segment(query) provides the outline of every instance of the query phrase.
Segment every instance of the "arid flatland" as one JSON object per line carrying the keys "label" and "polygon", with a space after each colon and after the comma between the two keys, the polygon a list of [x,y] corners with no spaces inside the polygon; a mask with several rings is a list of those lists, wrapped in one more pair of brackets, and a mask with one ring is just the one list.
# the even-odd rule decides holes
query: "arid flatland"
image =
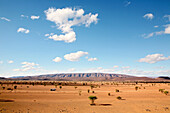
{"label": "arid flatland", "polygon": [[[170,94],[165,95],[165,94],[160,92],[159,89],[164,89],[170,91],[170,83],[140,83],[136,84],[136,83],[101,82],[71,82],[78,85],[73,86],[63,85],[60,87],[62,85],[43,85],[45,84],[40,85],[16,84],[1,84],[0,89],[0,112],[5,113],[36,113],[61,113],[59,112],[66,113],[170,113]],[[91,105],[90,106],[91,102],[88,97],[92,95],[96,96],[98,99],[95,100],[95,105]],[[118,96],[122,97],[121,101],[117,99]],[[56,89],[56,91],[50,91],[50,89]],[[60,82],[63,83],[72,83],[70,82]],[[114,91],[118,88],[119,92]],[[88,85],[80,85],[84,83]],[[13,86],[17,86],[16,90]],[[138,87],[137,91],[134,87]],[[88,89],[91,91],[88,93]],[[13,89],[11,90],[7,88]],[[2,88],[5,87],[5,89]],[[110,97],[109,95],[110,92]]]}

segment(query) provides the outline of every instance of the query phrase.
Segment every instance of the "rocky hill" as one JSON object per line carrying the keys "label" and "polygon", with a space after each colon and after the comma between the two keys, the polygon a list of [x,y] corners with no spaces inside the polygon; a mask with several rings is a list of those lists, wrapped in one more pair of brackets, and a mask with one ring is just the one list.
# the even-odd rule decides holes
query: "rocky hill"
{"label": "rocky hill", "polygon": [[43,80],[60,81],[170,81],[170,79],[166,77],[151,78],[147,77],[138,77],[129,75],[121,74],[117,74],[101,73],[63,73],[59,74],[48,74],[44,75],[30,76],[24,76],[20,77],[22,76],[7,78],[1,77],[0,80]]}

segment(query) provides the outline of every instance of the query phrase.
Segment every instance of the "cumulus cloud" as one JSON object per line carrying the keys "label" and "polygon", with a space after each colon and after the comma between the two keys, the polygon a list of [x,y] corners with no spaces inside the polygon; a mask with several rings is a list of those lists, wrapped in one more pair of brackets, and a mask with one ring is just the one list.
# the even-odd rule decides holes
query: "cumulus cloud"
{"label": "cumulus cloud", "polygon": [[32,21],[33,20],[41,18],[39,17],[41,16],[36,16],[35,15],[31,16]]}
{"label": "cumulus cloud", "polygon": [[142,62],[151,63],[149,64],[155,63],[161,61],[169,60],[170,58],[170,56],[166,57],[165,58],[163,54],[150,54],[152,55],[148,55],[144,58],[142,58],[137,61]]}
{"label": "cumulus cloud", "polygon": [[59,57],[55,57],[57,58],[53,59],[54,62],[61,62],[62,60],[63,59]]}
{"label": "cumulus cloud", "polygon": [[95,58],[89,58],[88,61],[97,61],[99,59]]}
{"label": "cumulus cloud", "polygon": [[2,20],[8,21],[12,21],[10,19],[3,17],[0,18]]}
{"label": "cumulus cloud", "polygon": [[77,52],[64,55],[64,58],[69,61],[79,61],[80,57],[87,55],[88,55],[88,52],[78,51]]}
{"label": "cumulus cloud", "polygon": [[51,35],[47,38],[52,39],[56,41],[63,41],[69,43],[74,42],[76,40],[76,36],[75,32],[71,31],[72,32],[67,33],[64,35],[55,35],[57,34],[53,35]]}
{"label": "cumulus cloud", "polygon": [[165,29],[164,33],[166,34],[170,34],[170,24],[166,25],[165,24]]}
{"label": "cumulus cloud", "polygon": [[10,63],[10,64],[15,62],[11,60],[7,62]]}
{"label": "cumulus cloud", "polygon": [[0,64],[3,64],[3,61],[0,61]]}
{"label": "cumulus cloud", "polygon": [[26,34],[30,32],[28,29],[22,28],[18,28],[17,32],[20,33],[18,32],[25,33],[26,33]]}
{"label": "cumulus cloud", "polygon": [[154,17],[155,16],[151,13],[147,13],[149,14],[146,14],[143,16],[144,18],[152,20]]}
{"label": "cumulus cloud", "polygon": [[36,70],[40,68],[39,66],[40,65],[33,62],[23,62],[21,63],[22,65],[21,69],[13,69],[13,71],[23,71]]}
{"label": "cumulus cloud", "polygon": [[54,8],[49,8],[49,9],[44,11],[46,15],[46,19],[55,23],[58,29],[62,31],[63,35],[59,35],[55,34],[54,35],[50,35],[49,38],[54,40],[57,41],[64,41],[68,43],[74,42],[76,39],[76,33],[74,32],[72,27],[75,26],[85,25],[86,27],[90,26],[91,23],[95,23],[96,24],[98,20],[98,14],[94,14],[88,13],[90,14],[84,14],[84,10],[83,9],[79,9],[73,8],[75,9],[69,8],[56,9]]}

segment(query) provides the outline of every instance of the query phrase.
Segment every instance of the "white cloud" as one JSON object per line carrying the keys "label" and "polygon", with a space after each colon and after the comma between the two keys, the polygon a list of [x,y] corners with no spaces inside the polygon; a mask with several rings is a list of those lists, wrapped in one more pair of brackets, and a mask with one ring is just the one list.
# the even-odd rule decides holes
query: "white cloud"
{"label": "white cloud", "polygon": [[89,58],[88,61],[97,61],[99,59],[95,58]]}
{"label": "white cloud", "polygon": [[139,59],[139,62],[143,62],[150,63],[150,64],[155,63],[160,61],[169,60],[170,58],[170,56],[166,57],[165,58],[163,54],[150,54],[152,55],[148,55],[144,58]]}
{"label": "white cloud", "polygon": [[154,15],[151,13],[147,13],[149,14],[145,14],[143,17],[147,19],[151,19],[150,20],[154,18]]}
{"label": "white cloud", "polygon": [[114,66],[113,67],[113,68],[117,68],[120,67],[116,65]]}
{"label": "white cloud", "polygon": [[170,24],[169,24],[165,26],[166,28],[165,27],[165,32],[163,33],[167,34],[170,34]]}
{"label": "white cloud", "polygon": [[70,31],[72,32],[69,32],[64,35],[55,35],[57,34],[49,36],[49,37],[47,38],[52,39],[56,41],[63,41],[69,43],[74,42],[76,39],[76,35],[74,31]]}
{"label": "white cloud", "polygon": [[50,35],[51,34],[45,34],[46,37]]}
{"label": "white cloud", "polygon": [[56,59],[53,59],[54,62],[58,62],[62,61],[62,58],[58,57],[54,58]]}
{"label": "white cloud", "polygon": [[125,7],[129,6],[131,3],[130,1],[125,1]]}
{"label": "white cloud", "polygon": [[64,57],[66,60],[73,61],[79,61],[80,57],[85,56],[83,55],[88,55],[88,52],[78,51],[77,52],[64,55]]}
{"label": "white cloud", "polygon": [[170,15],[165,15],[164,18],[168,18],[168,21],[170,21]]}
{"label": "white cloud", "polygon": [[17,31],[19,34],[19,32],[23,33],[27,33],[26,34],[30,32],[28,29],[23,28],[19,28]]}
{"label": "white cloud", "polygon": [[1,19],[7,21],[12,21],[10,19],[3,17],[0,18]]}
{"label": "white cloud", "polygon": [[147,35],[145,34],[141,35],[143,36],[141,37],[148,38],[152,37],[156,35],[156,36],[159,35],[166,34],[170,34],[170,24],[166,24],[168,25],[164,25],[165,29],[165,30],[154,32],[151,33]]}
{"label": "white cloud", "polygon": [[64,41],[68,43],[74,42],[76,39],[76,33],[74,32],[72,27],[75,26],[85,25],[86,27],[90,26],[91,23],[97,23],[98,19],[98,14],[94,14],[88,13],[90,14],[84,14],[84,10],[83,9],[79,9],[73,8],[75,9],[69,8],[56,9],[54,8],[49,8],[49,9],[44,11],[46,15],[46,19],[55,23],[58,28],[58,29],[62,31],[63,35],[57,35],[57,34],[49,36],[49,38],[54,40],[57,41]]}
{"label": "white cloud", "polygon": [[156,25],[157,26],[153,26],[156,28],[160,27]]}
{"label": "white cloud", "polygon": [[108,68],[99,67],[95,68],[91,68],[87,70],[87,72],[94,73],[94,72],[97,73],[111,73],[115,72],[115,69],[113,68]]}
{"label": "white cloud", "polygon": [[123,66],[122,69],[126,69],[130,68],[130,66]]}
{"label": "white cloud", "polygon": [[29,17],[25,15],[21,15],[22,18],[27,18]]}
{"label": "white cloud", "polygon": [[75,68],[71,68],[67,70],[69,71],[67,72],[73,72],[77,70]]}
{"label": "white cloud", "polygon": [[7,62],[10,63],[10,64],[15,62],[11,60]]}
{"label": "white cloud", "polygon": [[13,69],[13,71],[26,71],[33,70],[37,70],[41,67],[38,66],[40,65],[33,62],[22,62],[21,65],[22,63],[22,68],[20,69]]}
{"label": "white cloud", "polygon": [[153,37],[154,33],[151,33],[147,35],[145,33],[143,36],[144,38],[148,38]]}
{"label": "white cloud", "polygon": [[0,61],[0,64],[3,64],[3,61]]}
{"label": "white cloud", "polygon": [[39,16],[33,16],[35,15],[31,16],[32,21],[33,20],[38,19],[41,17]]}

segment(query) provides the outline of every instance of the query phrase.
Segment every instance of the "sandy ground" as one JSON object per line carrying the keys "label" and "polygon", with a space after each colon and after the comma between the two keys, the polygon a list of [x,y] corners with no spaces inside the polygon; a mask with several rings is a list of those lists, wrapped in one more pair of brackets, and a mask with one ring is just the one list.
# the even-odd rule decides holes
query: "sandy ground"
{"label": "sandy ground", "polygon": [[[88,86],[77,86],[76,90],[74,86],[63,86],[61,90],[58,86],[54,92],[49,90],[56,87],[53,85],[46,85],[48,86],[40,85],[34,85],[36,86],[28,85],[18,85],[17,89],[11,91],[7,90],[3,90],[2,87],[10,88],[9,87],[13,88],[15,86],[3,84],[3,86],[0,86],[0,99],[9,100],[14,100],[14,102],[0,102],[0,112],[5,113],[170,113],[170,94],[166,95],[160,92],[159,93],[159,89],[165,89],[170,92],[170,84],[157,83],[153,87],[151,83],[145,84],[129,85],[124,84],[118,85],[103,85],[99,87],[92,89]],[[87,98],[92,95],[97,96],[98,100],[95,100],[96,106],[90,106],[91,101]],[[89,94],[87,91],[88,89],[95,91],[95,93],[90,92]],[[117,96],[121,96],[122,100],[115,99]],[[135,89],[136,86],[142,88],[136,91]],[[119,89],[121,92],[115,92],[115,89]],[[82,91],[80,96],[78,91]],[[108,96],[108,93],[111,93],[111,96]],[[26,87],[29,86],[29,88]]]}

